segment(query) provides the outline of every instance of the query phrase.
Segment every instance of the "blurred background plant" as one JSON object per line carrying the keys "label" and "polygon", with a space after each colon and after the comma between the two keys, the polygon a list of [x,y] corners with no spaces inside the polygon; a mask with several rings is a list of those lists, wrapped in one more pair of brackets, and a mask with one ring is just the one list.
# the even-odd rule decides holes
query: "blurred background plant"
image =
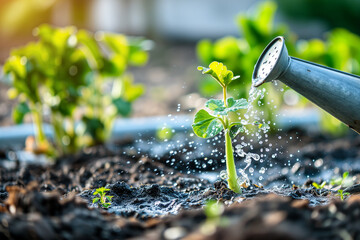
{"label": "blurred background plant", "polygon": [[74,27],[54,28],[47,25],[43,25],[35,30],[35,35],[40,39],[36,42],[30,43],[23,47],[13,50],[4,67],[4,71],[7,76],[12,87],[8,92],[10,98],[18,98],[20,103],[14,108],[13,115],[16,123],[21,123],[26,113],[31,113],[36,131],[36,146],[38,151],[54,153],[44,133],[43,126],[43,115],[46,110],[50,110],[50,120],[54,129],[56,152],[61,155],[75,153],[84,147],[104,143],[110,136],[113,123],[117,116],[128,116],[131,111],[131,103],[144,93],[144,86],[133,84],[132,76],[126,72],[127,66],[142,66],[147,62],[148,54],[144,49],[145,40],[138,38],[128,38],[124,35],[101,32],[94,34],[84,30],[78,30]]}
{"label": "blurred background plant", "polygon": [[[251,85],[251,76],[255,62],[264,48],[274,36],[285,35],[290,55],[349,72],[359,74],[359,28],[357,24],[359,4],[357,0],[338,1],[334,0],[298,0],[292,1],[276,0],[272,2],[261,0],[229,0],[225,1],[207,0],[106,0],[51,0],[47,1],[33,0],[0,0],[0,64],[4,64],[11,49],[25,45],[36,38],[40,40],[14,52],[14,56],[28,54],[32,59],[26,59],[27,65],[44,65],[53,68],[39,71],[31,69],[31,81],[34,85],[26,88],[31,89],[27,101],[19,96],[19,102],[12,114],[17,123],[33,121],[28,117],[23,118],[24,114],[38,108],[45,113],[45,118],[40,120],[57,125],[56,134],[66,136],[57,143],[62,148],[61,152],[72,152],[81,145],[101,143],[108,137],[109,132],[95,129],[110,129],[114,118],[112,114],[118,106],[125,116],[130,108],[130,102],[143,91],[140,86],[133,86],[131,72],[136,80],[146,86],[147,91],[131,107],[136,117],[176,114],[188,114],[202,106],[204,98],[217,94],[221,89],[212,81],[200,79],[193,66],[207,65],[214,60],[223,62],[238,75],[242,76],[229,89],[234,97],[247,97]],[[267,93],[256,108],[263,118],[273,121],[284,113],[305,111],[312,107],[307,101],[282,84],[266,84]],[[123,33],[129,36],[143,36],[157,41],[147,65],[141,68],[124,67],[130,71],[121,70],[122,48],[122,39],[114,34],[94,35],[87,31]],[[9,88],[0,80],[0,125],[11,125],[10,110],[17,102],[6,99],[4,94]],[[326,113],[319,111],[322,116],[320,126],[333,135],[340,135],[347,132],[347,127]],[[128,57],[141,60],[145,54],[135,50],[146,46],[142,39],[125,37],[130,50],[124,52],[139,52]],[[65,27],[60,31],[50,30],[32,30],[43,23]],[[294,122],[305,117],[302,113],[292,117],[292,122],[286,118],[290,126],[298,126]],[[55,63],[62,60],[70,61],[62,66],[71,69],[71,75]],[[111,67],[105,69],[101,67],[104,62],[108,66],[112,62],[117,70],[110,73]],[[57,79],[52,85],[41,74]],[[68,35],[71,44],[76,40],[75,46],[64,46]],[[62,90],[68,87],[72,89],[68,96]],[[128,94],[126,89],[133,89],[139,94]],[[131,66],[133,60],[127,59],[125,66]],[[48,49],[38,55],[36,49]],[[114,74],[121,74],[121,80],[114,78]],[[318,112],[311,116],[318,122]],[[80,142],[75,135],[84,135]],[[106,97],[101,97],[102,92],[110,93]],[[76,119],[80,124],[71,123],[71,119]],[[59,39],[53,39],[50,35],[56,35]],[[59,84],[58,78],[67,84]],[[105,120],[103,115],[112,116]],[[29,98],[35,103],[29,105]],[[35,89],[38,83],[42,88]],[[10,95],[18,94],[11,90]],[[115,47],[113,41],[120,45]],[[44,95],[45,90],[50,93]]]}
{"label": "blurred background plant", "polygon": [[[235,81],[230,88],[233,96],[239,98],[249,98],[248,94],[252,84],[251,82],[253,69],[258,57],[267,44],[275,37],[280,35],[285,36],[288,50],[290,55],[321,64],[344,71],[360,75],[360,37],[344,29],[334,29],[327,33],[325,40],[318,39],[304,40],[298,40],[295,33],[292,33],[285,24],[274,24],[274,19],[277,6],[274,2],[267,1],[259,5],[255,12],[239,15],[236,20],[240,30],[242,37],[238,38],[229,36],[213,41],[206,39],[200,41],[197,46],[197,54],[200,61],[204,64],[208,64],[213,61],[221,61],[234,71],[234,75],[241,75],[241,80]],[[264,119],[268,119],[273,123],[277,110],[274,106],[284,107],[287,103],[286,98],[299,99],[288,104],[302,108],[308,105],[307,99],[299,96],[288,96],[297,94],[284,85],[275,83],[264,85],[268,94],[257,105],[261,106],[261,111]],[[328,133],[335,135],[342,135],[346,133],[348,128],[339,121],[327,113],[323,111],[321,113],[321,122],[320,126]],[[199,83],[199,90],[203,95],[207,96],[215,94],[221,91],[218,86],[208,79]]]}
{"label": "blurred background plant", "polygon": [[360,34],[360,29],[358,24],[360,21],[360,1],[356,0],[347,0],[343,1],[333,0],[295,0],[291,1],[283,0],[276,0],[279,6],[279,10],[283,13],[288,17],[292,19],[296,19],[305,21],[309,22],[313,20],[318,20],[324,23],[328,29],[339,28],[345,28],[354,33]]}

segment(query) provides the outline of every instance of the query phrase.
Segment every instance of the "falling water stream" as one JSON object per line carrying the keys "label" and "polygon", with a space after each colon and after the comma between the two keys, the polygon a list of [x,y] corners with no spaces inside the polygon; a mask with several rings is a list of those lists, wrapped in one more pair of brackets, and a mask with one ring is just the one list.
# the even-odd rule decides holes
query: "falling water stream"
{"label": "falling water stream", "polygon": [[[261,99],[263,99],[266,91],[265,88],[260,89],[252,86],[249,92],[248,107],[246,112],[243,117],[239,116],[240,121],[245,127],[245,134],[249,136],[255,136],[256,140],[259,140],[264,137],[262,136],[267,133],[269,129],[268,125],[265,123],[265,119],[261,119],[261,115],[258,110],[254,106],[254,102],[258,99],[258,105],[262,104],[261,103]],[[244,168],[239,168],[238,171],[241,174],[238,178],[238,182],[240,185],[244,184],[249,185],[250,181],[247,173],[246,172],[247,168],[251,173],[255,170],[253,168],[249,168],[253,160],[256,161],[263,161],[259,154],[245,151],[244,148],[246,147],[252,149],[254,148],[251,143],[247,141],[246,142],[242,136],[242,143],[235,145],[235,152],[240,158],[244,158],[245,166]],[[255,133],[247,128],[246,129],[246,125],[252,125],[256,122],[259,123],[261,127],[258,128]],[[227,172],[224,170],[220,172],[220,178],[227,179]],[[259,172],[261,174],[265,174],[265,169],[266,168],[262,167]],[[262,177],[259,178],[262,180]]]}

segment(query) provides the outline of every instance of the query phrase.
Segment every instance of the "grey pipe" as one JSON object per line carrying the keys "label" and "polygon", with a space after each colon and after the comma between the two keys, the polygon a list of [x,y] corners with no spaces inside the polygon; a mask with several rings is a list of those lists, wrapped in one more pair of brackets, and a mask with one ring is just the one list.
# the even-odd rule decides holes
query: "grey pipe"
{"label": "grey pipe", "polygon": [[285,44],[284,37],[276,37],[265,49],[259,58],[255,66],[252,78],[254,87],[257,87],[266,82],[274,80],[279,80],[307,98],[311,101],[331,114],[346,124],[360,134],[360,77],[355,75],[344,72],[324,66],[289,56]]}

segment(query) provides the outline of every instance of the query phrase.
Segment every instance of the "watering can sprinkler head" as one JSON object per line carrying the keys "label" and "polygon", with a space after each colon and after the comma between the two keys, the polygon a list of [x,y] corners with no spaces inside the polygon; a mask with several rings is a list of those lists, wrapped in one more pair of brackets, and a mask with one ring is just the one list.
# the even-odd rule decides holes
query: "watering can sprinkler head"
{"label": "watering can sprinkler head", "polygon": [[346,124],[360,134],[360,77],[356,75],[351,74],[293,57],[289,56],[283,37],[280,36],[271,41],[260,56],[255,66],[252,78],[253,84],[256,88],[264,83],[274,80],[279,80],[308,99]]}
{"label": "watering can sprinkler head", "polygon": [[288,66],[290,61],[284,38],[282,36],[278,36],[270,42],[264,50],[256,63],[252,78],[253,84],[256,87],[258,87],[264,83],[269,82],[273,80],[278,79]]}

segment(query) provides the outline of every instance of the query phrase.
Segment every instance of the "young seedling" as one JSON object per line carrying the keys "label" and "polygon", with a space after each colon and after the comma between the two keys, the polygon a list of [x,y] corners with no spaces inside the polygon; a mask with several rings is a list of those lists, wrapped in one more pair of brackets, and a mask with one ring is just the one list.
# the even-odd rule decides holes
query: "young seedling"
{"label": "young seedling", "polygon": [[318,183],[314,182],[311,184],[317,189],[323,189],[326,184],[326,181],[323,182],[319,185]]}
{"label": "young seedling", "polygon": [[111,190],[104,187],[102,187],[97,189],[96,190],[93,194],[94,195],[99,195],[99,197],[96,197],[94,198],[92,203],[98,203],[98,205],[104,208],[108,208],[112,203],[111,202],[111,198],[112,200],[113,196],[106,196],[106,192]]}
{"label": "young seedling", "polygon": [[228,115],[236,112],[241,109],[248,109],[248,103],[246,99],[241,99],[235,100],[233,97],[227,98],[227,88],[231,81],[232,81],[240,77],[238,76],[234,76],[232,71],[228,70],[226,66],[218,62],[212,62],[209,66],[209,68],[199,66],[197,70],[202,71],[202,74],[208,74],[214,78],[221,86],[223,90],[223,100],[215,99],[211,99],[206,102],[205,106],[211,113],[204,109],[199,110],[196,114],[192,126],[196,135],[202,138],[211,138],[218,134],[223,130],[225,135],[225,148],[228,183],[229,188],[236,193],[241,193],[241,188],[238,179],[233,153],[232,139],[239,133],[244,131],[243,124],[241,124],[239,116],[235,120]]}
{"label": "young seedling", "polygon": [[338,192],[338,194],[336,195],[340,196],[341,201],[344,201],[344,197],[348,195],[350,195],[350,193],[346,192],[344,193],[343,191],[345,190],[339,189]]}
{"label": "young seedling", "polygon": [[330,184],[330,185],[334,186],[338,186],[351,185],[352,183],[352,181],[349,182],[351,183],[347,183],[349,174],[349,172],[347,171],[343,173],[342,177],[338,177],[338,178],[331,179]]}

